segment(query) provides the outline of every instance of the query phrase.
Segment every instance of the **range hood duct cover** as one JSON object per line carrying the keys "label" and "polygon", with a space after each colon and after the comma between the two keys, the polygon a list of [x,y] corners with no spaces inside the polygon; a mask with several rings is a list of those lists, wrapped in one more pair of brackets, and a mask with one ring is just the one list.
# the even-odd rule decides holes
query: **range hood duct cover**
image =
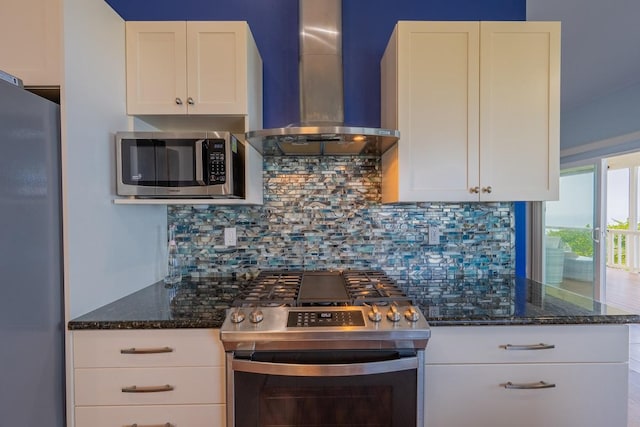
{"label": "range hood duct cover", "polygon": [[344,125],[343,71],[342,62],[342,7],[341,0],[299,0],[300,44],[299,70],[300,76],[300,124],[285,127],[247,132],[246,137],[250,144],[266,156],[289,155],[380,155],[397,143],[400,133],[396,130],[348,126]]}

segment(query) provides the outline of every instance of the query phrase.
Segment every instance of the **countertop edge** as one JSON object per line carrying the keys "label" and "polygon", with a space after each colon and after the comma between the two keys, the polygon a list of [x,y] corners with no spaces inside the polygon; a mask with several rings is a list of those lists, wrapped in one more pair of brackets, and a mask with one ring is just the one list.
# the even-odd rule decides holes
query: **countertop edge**
{"label": "countertop edge", "polygon": [[625,324],[640,323],[640,315],[602,315],[597,316],[547,317],[517,318],[491,319],[431,319],[427,318],[429,325],[433,327],[442,326],[506,326],[529,325],[582,325],[605,324]]}
{"label": "countertop edge", "polygon": [[221,321],[214,320],[210,321],[202,320],[191,321],[171,320],[159,320],[155,321],[69,321],[67,325],[67,330],[115,330],[144,329],[219,329],[222,325]]}
{"label": "countertop edge", "polygon": [[[544,317],[521,318],[488,319],[448,319],[426,318],[431,327],[446,326],[506,326],[529,325],[580,325],[603,324],[621,324],[640,323],[640,315],[602,315],[598,316]],[[70,321],[66,327],[70,330],[117,330],[140,329],[180,329],[199,328],[218,329],[222,326],[222,322],[218,320],[159,320],[155,321]]]}

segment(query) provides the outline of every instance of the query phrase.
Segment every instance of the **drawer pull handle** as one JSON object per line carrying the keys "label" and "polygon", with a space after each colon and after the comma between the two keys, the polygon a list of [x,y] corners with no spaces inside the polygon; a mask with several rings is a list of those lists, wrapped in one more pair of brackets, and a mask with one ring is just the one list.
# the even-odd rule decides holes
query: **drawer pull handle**
{"label": "drawer pull handle", "polygon": [[166,353],[170,353],[174,351],[174,349],[169,347],[162,347],[160,348],[136,348],[122,349],[120,350],[121,354],[149,354]]}
{"label": "drawer pull handle", "polygon": [[149,386],[141,387],[134,385],[128,387],[124,387],[121,389],[123,393],[144,393],[165,392],[174,390],[174,387],[170,385],[154,386]]}
{"label": "drawer pull handle", "polygon": [[542,389],[555,388],[556,384],[552,383],[548,383],[543,381],[532,383],[516,383],[508,382],[499,385],[507,389]]}
{"label": "drawer pull handle", "polygon": [[506,350],[541,350],[554,349],[556,345],[550,344],[538,343],[540,344],[524,345],[511,345],[513,344],[500,345],[499,348]]}
{"label": "drawer pull handle", "polygon": [[169,422],[162,424],[144,425],[136,423],[130,425],[124,426],[127,427],[172,427],[174,426],[170,423]]}

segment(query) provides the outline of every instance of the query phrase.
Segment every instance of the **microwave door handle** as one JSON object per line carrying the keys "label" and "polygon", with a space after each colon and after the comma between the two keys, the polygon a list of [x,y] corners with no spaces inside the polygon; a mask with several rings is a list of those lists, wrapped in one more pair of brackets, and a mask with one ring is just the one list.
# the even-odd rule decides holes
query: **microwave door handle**
{"label": "microwave door handle", "polygon": [[195,142],[195,178],[197,183],[201,185],[205,185],[204,179],[203,168],[203,162],[204,158],[203,145],[204,140],[199,140]]}

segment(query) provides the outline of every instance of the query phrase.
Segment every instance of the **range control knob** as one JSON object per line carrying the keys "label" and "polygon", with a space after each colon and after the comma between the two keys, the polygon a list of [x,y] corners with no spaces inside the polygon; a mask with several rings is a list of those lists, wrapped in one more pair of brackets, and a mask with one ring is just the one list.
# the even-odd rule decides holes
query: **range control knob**
{"label": "range control knob", "polygon": [[232,311],[230,315],[230,319],[232,323],[240,323],[245,319],[245,315],[243,311],[239,308],[235,309],[237,310]]}
{"label": "range control knob", "polygon": [[401,315],[398,310],[396,305],[395,303],[390,306],[390,307],[387,313],[387,317],[389,321],[393,322],[397,322],[401,320]]}
{"label": "range control knob", "polygon": [[368,314],[368,318],[373,322],[379,322],[382,320],[382,316],[376,304],[371,305],[371,309]]}
{"label": "range control knob", "polygon": [[263,312],[257,308],[253,310],[252,310],[249,316],[249,318],[250,322],[255,323],[259,323],[263,320],[264,316],[263,317]]}
{"label": "range control knob", "polygon": [[406,309],[404,313],[404,317],[409,321],[413,322],[417,322],[419,319],[419,314],[418,312],[413,305]]}

